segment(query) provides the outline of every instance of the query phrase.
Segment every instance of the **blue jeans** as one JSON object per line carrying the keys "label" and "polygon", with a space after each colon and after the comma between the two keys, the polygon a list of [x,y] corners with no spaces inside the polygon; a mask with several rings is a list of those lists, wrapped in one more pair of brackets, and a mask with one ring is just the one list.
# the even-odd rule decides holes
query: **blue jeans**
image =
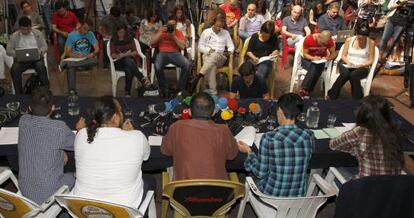
{"label": "blue jeans", "polygon": [[76,71],[79,70],[84,70],[89,69],[98,65],[98,61],[97,58],[90,58],[81,61],[75,62],[70,61],[66,62],[67,72],[68,88],[69,92],[71,90],[75,90],[76,92]]}
{"label": "blue jeans", "polygon": [[273,67],[273,61],[266,61],[264,62],[263,62],[258,65],[257,66],[257,75],[261,80],[265,82],[268,76],[272,71]]}
{"label": "blue jeans", "polygon": [[51,32],[51,23],[52,11],[51,4],[47,4],[42,6],[41,5],[42,14],[42,18],[44,22],[45,26],[45,30],[47,35],[50,36]]}
{"label": "blue jeans", "polygon": [[392,41],[395,41],[400,33],[403,29],[403,26],[401,26],[392,22],[393,21],[388,21],[385,26],[380,44],[380,50],[384,52],[387,47],[387,44],[391,36]]}
{"label": "blue jeans", "polygon": [[58,33],[57,32],[57,36],[59,51],[59,57],[55,57],[60,60],[60,56],[63,54],[66,41],[67,38],[62,35]]}
{"label": "blue jeans", "polygon": [[157,56],[156,55],[155,66],[155,72],[157,77],[158,83],[160,89],[164,89],[168,88],[164,73],[164,67],[169,64],[173,64],[181,68],[181,72],[179,80],[179,84],[178,86],[180,90],[185,90],[186,88],[188,75],[190,68],[190,64],[189,62],[181,53],[177,52],[159,52]]}

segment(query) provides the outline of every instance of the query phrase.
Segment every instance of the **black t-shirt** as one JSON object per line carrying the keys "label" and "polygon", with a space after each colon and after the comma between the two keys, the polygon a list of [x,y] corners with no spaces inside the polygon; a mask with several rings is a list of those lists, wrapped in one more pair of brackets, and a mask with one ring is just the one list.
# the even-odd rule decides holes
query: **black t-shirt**
{"label": "black t-shirt", "polygon": [[231,88],[231,92],[234,93],[240,92],[239,93],[240,98],[262,98],[264,94],[268,93],[266,84],[258,77],[255,74],[254,80],[251,86],[249,87],[245,84],[241,76],[235,78],[232,84]]}
{"label": "black t-shirt", "polygon": [[253,53],[256,57],[260,58],[261,57],[270,55],[274,50],[279,50],[277,37],[274,34],[268,41],[264,42],[260,41],[258,33],[254,33],[251,37],[249,41],[249,43],[247,51],[249,52],[249,51]]}

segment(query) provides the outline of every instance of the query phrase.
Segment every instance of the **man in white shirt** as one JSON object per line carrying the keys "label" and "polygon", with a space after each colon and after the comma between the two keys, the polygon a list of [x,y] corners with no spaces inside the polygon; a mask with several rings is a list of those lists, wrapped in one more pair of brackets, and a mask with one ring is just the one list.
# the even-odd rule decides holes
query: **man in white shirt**
{"label": "man in white shirt", "polygon": [[193,90],[200,78],[207,75],[208,83],[211,94],[217,95],[216,73],[217,69],[225,64],[227,60],[227,56],[225,54],[226,48],[228,53],[232,53],[234,50],[234,45],[232,41],[231,37],[228,31],[223,28],[225,24],[225,18],[222,14],[217,14],[214,20],[214,25],[210,28],[204,30],[201,35],[198,46],[199,50],[203,55],[203,65],[199,73],[195,79],[193,83]]}
{"label": "man in white shirt", "polygon": [[150,153],[150,147],[146,138],[142,132],[135,130],[129,120],[123,121],[122,109],[118,101],[111,96],[105,96],[100,98],[94,105],[92,115],[92,121],[87,127],[80,130],[76,136],[74,145],[76,165],[76,182],[73,191],[74,195],[100,199],[126,205],[137,209],[145,195],[144,183],[149,186],[147,179],[143,181],[141,168],[143,161],[148,160]]}
{"label": "man in white shirt", "polygon": [[261,15],[260,14],[256,14],[256,4],[252,3],[248,5],[247,9],[247,13],[240,19],[240,23],[238,33],[239,31],[239,37],[244,40],[246,39],[255,33],[260,31],[262,24],[266,22],[265,18]]}

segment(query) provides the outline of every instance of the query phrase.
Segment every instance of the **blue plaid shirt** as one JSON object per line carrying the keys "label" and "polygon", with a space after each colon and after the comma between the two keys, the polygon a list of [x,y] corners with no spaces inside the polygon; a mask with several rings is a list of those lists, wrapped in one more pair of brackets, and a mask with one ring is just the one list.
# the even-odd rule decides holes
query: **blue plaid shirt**
{"label": "blue plaid shirt", "polygon": [[304,130],[294,125],[284,125],[278,127],[275,131],[269,132],[263,135],[260,143],[259,154],[251,153],[245,161],[244,165],[246,169],[257,177],[256,183],[262,192],[273,196],[284,197],[296,197],[306,195],[307,174],[307,170],[313,149],[314,143],[313,133],[309,130]]}

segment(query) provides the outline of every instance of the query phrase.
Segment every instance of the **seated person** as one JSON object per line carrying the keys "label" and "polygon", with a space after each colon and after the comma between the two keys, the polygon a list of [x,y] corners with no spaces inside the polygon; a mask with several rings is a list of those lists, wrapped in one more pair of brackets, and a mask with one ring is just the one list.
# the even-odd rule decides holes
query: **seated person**
{"label": "seated person", "polygon": [[312,131],[306,129],[302,129],[296,126],[296,117],[303,111],[304,103],[299,95],[292,93],[282,95],[278,100],[277,115],[277,120],[280,126],[276,130],[264,134],[261,139],[259,151],[256,155],[248,145],[240,141],[239,146],[239,151],[248,154],[244,164],[246,171],[250,172],[254,176],[257,186],[263,193],[278,197],[296,197],[305,196],[307,189],[307,171],[314,146],[314,139]]}
{"label": "seated person", "polygon": [[167,81],[164,74],[164,67],[169,64],[173,64],[181,68],[181,72],[179,78],[178,89],[182,91],[186,90],[187,82],[190,69],[190,64],[188,60],[179,51],[185,49],[185,40],[183,34],[180,30],[176,29],[176,19],[171,15],[168,19],[168,25],[163,26],[159,28],[157,33],[152,37],[151,44],[153,45],[157,45],[159,49],[159,52],[156,57],[155,62],[155,70],[161,97],[167,93],[168,85]]}
{"label": "seated person", "polygon": [[[40,15],[32,10],[32,8],[30,4],[27,0],[24,0],[20,2],[20,7],[21,9],[19,14],[17,18],[17,21],[22,17],[25,16],[30,18],[32,22],[32,28],[43,32],[45,27],[43,20]],[[15,31],[19,29],[19,25],[18,22],[16,22],[13,28],[14,30]]]}
{"label": "seated person", "polygon": [[150,147],[144,134],[138,130],[134,130],[130,120],[123,121],[122,107],[119,102],[111,96],[103,96],[96,101],[92,109],[92,122],[88,124],[86,128],[82,128],[76,136],[74,147],[75,148],[76,170],[76,183],[72,191],[74,195],[118,203],[137,209],[145,195],[145,186],[154,185],[148,181],[143,181],[141,167],[143,161],[148,159],[150,155]]}
{"label": "seated person", "polygon": [[319,32],[325,31],[326,30],[330,31],[332,35],[336,36],[338,31],[340,30],[344,30],[346,29],[346,25],[344,20],[342,16],[338,15],[338,13],[340,9],[340,4],[336,2],[329,4],[328,8],[327,13],[321,16],[318,20],[318,28]]}
{"label": "seated person", "polygon": [[278,42],[277,37],[274,32],[275,28],[273,21],[267,21],[261,26],[260,32],[253,34],[249,41],[249,43],[246,55],[254,64],[257,64],[256,69],[257,67],[257,75],[262,81],[266,81],[268,75],[272,72],[274,60],[269,60],[259,63],[259,58],[267,56],[277,56],[279,48],[278,47]]}
{"label": "seated person", "polygon": [[302,8],[300,5],[296,5],[292,7],[291,14],[290,16],[284,18],[282,22],[282,34],[285,34],[287,37],[287,44],[292,47],[297,47],[303,38],[311,34],[311,31],[306,20],[302,15]]}
{"label": "seated person", "polygon": [[173,157],[173,180],[200,179],[215,179],[228,180],[225,167],[226,160],[232,160],[238,155],[238,149],[236,141],[227,125],[214,123],[211,119],[214,114],[215,104],[211,96],[205,93],[199,93],[192,97],[191,106],[191,115],[192,119],[188,120],[181,120],[177,121],[170,126],[168,132],[163,138],[161,148],[161,153]]}
{"label": "seated person", "polygon": [[[110,49],[112,58],[115,60],[114,64],[116,70],[125,71],[125,96],[130,98],[131,94],[131,87],[134,75],[141,83],[142,87],[143,88],[147,87],[151,84],[149,80],[143,76],[142,72],[139,72],[138,67],[136,62],[136,58],[138,55],[134,38],[130,36],[127,32],[127,26],[121,23],[117,25],[116,30],[110,42]],[[139,95],[143,95],[143,89],[138,90]]]}
{"label": "seated person", "polygon": [[203,64],[197,76],[193,82],[193,86],[192,91],[200,79],[206,75],[208,76],[208,81],[209,89],[211,94],[216,95],[217,93],[217,85],[216,76],[217,68],[222,67],[226,62],[228,58],[225,53],[226,47],[228,52],[232,53],[234,50],[234,45],[228,31],[223,29],[224,25],[224,17],[219,12],[214,19],[214,25],[210,28],[205,29],[202,33],[200,37],[198,46],[199,50],[203,55]]}
{"label": "seated person", "polygon": [[261,98],[268,99],[269,95],[265,81],[261,80],[261,78],[256,75],[256,71],[255,67],[253,63],[248,61],[242,64],[239,68],[239,72],[240,76],[235,78],[231,86],[230,97],[235,98],[238,92],[240,98]]}
{"label": "seated person", "polygon": [[315,33],[310,35],[305,38],[303,46],[303,51],[302,66],[307,72],[305,77],[302,83],[302,87],[298,94],[302,97],[308,97],[311,91],[313,91],[314,87],[323,71],[325,66],[325,62],[321,63],[316,63],[312,61],[324,60],[329,61],[335,59],[336,55],[334,43],[333,39],[331,37],[331,31],[323,31],[320,33]]}
{"label": "seated person", "polygon": [[309,24],[311,25],[312,29],[312,30],[316,30],[315,28],[317,25],[318,19],[323,15],[326,13],[326,9],[325,9],[323,1],[319,0],[317,1],[312,3],[311,7],[309,11]]}
{"label": "seated person", "polygon": [[[19,19],[19,30],[13,33],[10,37],[7,47],[6,51],[7,55],[13,57],[14,61],[11,70],[11,74],[16,94],[23,94],[22,81],[22,73],[29,69],[34,69],[39,76],[42,85],[48,86],[49,82],[48,78],[47,71],[44,60],[44,55],[47,51],[48,47],[43,34],[38,30],[32,28],[32,24],[30,18],[24,16]],[[16,49],[28,49],[31,48],[37,48],[38,50],[39,57],[32,61],[19,61],[16,57]]]}
{"label": "seated person", "polygon": [[240,23],[238,33],[239,31],[239,37],[244,40],[245,40],[251,36],[255,33],[259,31],[264,22],[266,21],[262,14],[256,14],[256,4],[252,3],[248,5],[247,9],[247,13],[240,19]]}
{"label": "seated person", "polygon": [[363,96],[363,91],[360,80],[367,77],[369,72],[369,68],[372,64],[374,60],[375,47],[375,43],[373,39],[368,38],[369,32],[368,26],[364,26],[356,29],[356,36],[348,38],[345,43],[341,59],[341,63],[339,65],[339,70],[340,74],[331,88],[328,92],[328,97],[331,99],[336,99],[339,97],[340,91],[343,85],[349,80],[351,85],[351,90],[353,99],[361,99]]}
{"label": "seated person", "polygon": [[5,67],[4,65],[6,64],[8,68],[11,68],[13,63],[13,58],[7,55],[6,52],[5,48],[1,45],[0,46],[0,80],[2,80],[6,78],[5,73]]}
{"label": "seated person", "polygon": [[69,92],[76,92],[76,71],[80,69],[85,69],[94,68],[95,71],[98,63],[97,57],[99,52],[99,46],[94,34],[89,30],[93,26],[91,19],[85,19],[76,30],[70,33],[66,42],[65,49],[65,57],[72,58],[87,58],[80,61],[63,61],[67,69],[67,73],[68,87]]}
{"label": "seated person", "polygon": [[71,189],[75,183],[75,178],[74,173],[64,173],[64,166],[68,160],[65,151],[73,151],[75,135],[72,131],[63,121],[49,118],[54,110],[53,97],[51,91],[44,87],[38,87],[33,91],[29,107],[29,113],[22,116],[19,121],[18,159],[19,159],[19,187],[23,195],[38,204],[41,204],[56,192],[61,186],[66,185]]}
{"label": "seated person", "polygon": [[175,20],[177,21],[176,28],[180,30],[183,34],[186,39],[186,44],[190,44],[189,43],[191,39],[191,21],[185,16],[184,11],[184,7],[181,5],[177,5],[174,10]]}
{"label": "seated person", "polygon": [[67,39],[69,33],[73,31],[79,25],[79,21],[75,14],[66,8],[68,8],[68,2],[66,1],[57,1],[54,6],[55,11],[52,17],[52,30],[57,33],[57,37],[59,49],[59,54],[62,55],[64,51],[65,47],[65,43]]}
{"label": "seated person", "polygon": [[[343,133],[339,136],[331,140],[329,145],[331,149],[343,152],[347,152],[356,157],[358,161],[358,174],[352,176],[355,178],[367,176],[388,175],[400,175],[403,168],[409,174],[414,174],[414,162],[409,155],[403,153],[403,149],[401,143],[401,135],[398,129],[394,124],[391,113],[392,109],[391,104],[383,97],[371,95],[363,98],[356,116],[356,127]],[[343,175],[349,178],[353,175]]]}
{"label": "seated person", "polygon": [[238,22],[240,20],[241,14],[240,8],[239,8],[237,0],[229,0],[228,2],[221,5],[220,6],[221,9],[225,12],[226,16],[226,25],[229,30],[233,28]]}
{"label": "seated person", "polygon": [[119,8],[114,6],[110,8],[110,13],[104,17],[101,21],[98,29],[100,34],[102,35],[104,43],[103,51],[103,60],[104,68],[107,68],[109,64],[109,60],[107,56],[107,52],[106,50],[108,41],[109,41],[114,34],[116,34],[116,28],[118,24],[128,25],[126,18],[123,16],[121,16],[121,12]]}
{"label": "seated person", "polygon": [[140,33],[139,38],[140,43],[142,51],[146,51],[150,49],[151,43],[151,39],[157,32],[162,25],[162,24],[157,14],[157,11],[153,10],[149,10],[147,14],[146,18],[141,21],[139,33]]}

